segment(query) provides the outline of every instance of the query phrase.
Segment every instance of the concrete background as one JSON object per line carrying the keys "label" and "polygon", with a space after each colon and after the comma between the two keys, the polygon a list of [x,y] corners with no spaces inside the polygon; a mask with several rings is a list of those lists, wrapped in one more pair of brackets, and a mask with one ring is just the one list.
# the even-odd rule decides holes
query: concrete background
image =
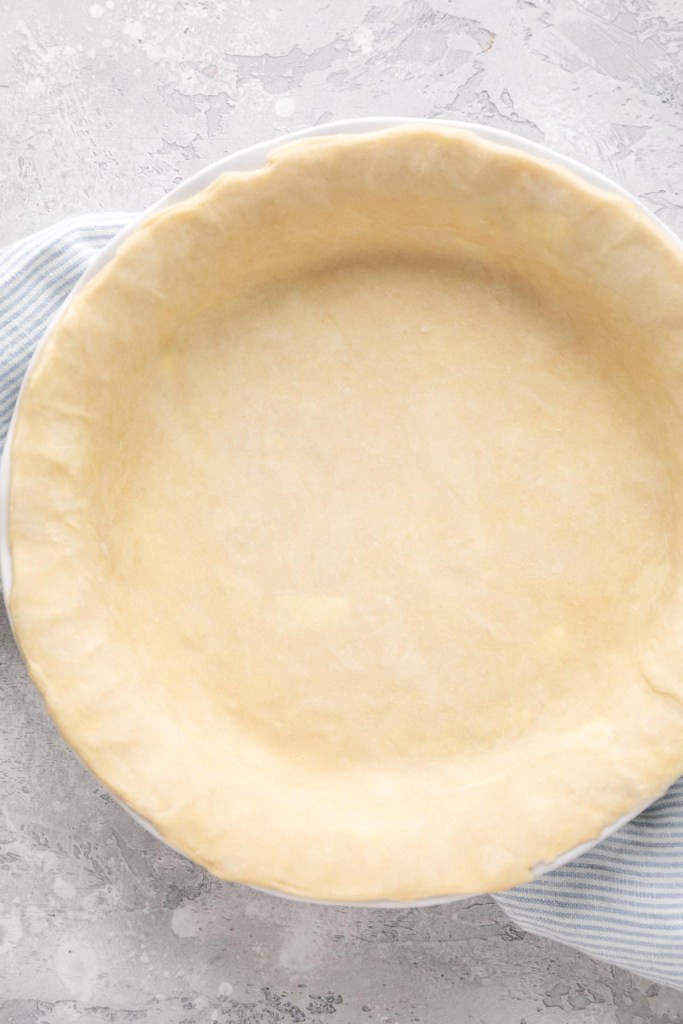
{"label": "concrete background", "polygon": [[[401,114],[481,120],[546,143],[613,176],[649,204],[673,229],[683,233],[683,14],[681,0],[329,0],[99,0],[3,0],[0,4],[0,245],[71,213],[97,209],[138,210],[214,158],[238,147],[310,124],[365,114]],[[487,898],[421,911],[362,911],[297,905],[216,881],[140,830],[79,764],[57,735],[28,681],[2,616],[0,639],[0,1024],[272,1024],[296,1022],[411,1024],[595,1024],[682,1024],[683,996],[522,933]]]}

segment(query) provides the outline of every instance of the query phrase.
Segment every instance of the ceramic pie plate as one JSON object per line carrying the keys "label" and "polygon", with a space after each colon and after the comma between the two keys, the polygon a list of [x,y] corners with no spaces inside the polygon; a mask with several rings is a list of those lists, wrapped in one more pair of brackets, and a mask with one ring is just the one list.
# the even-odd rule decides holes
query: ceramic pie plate
{"label": "ceramic pie plate", "polygon": [[334,125],[254,148],[222,161],[174,192],[106,248],[51,324],[27,372],[3,458],[3,583],[13,628],[29,670],[66,740],[112,792],[165,840],[219,876],[294,896],[343,902],[432,901],[514,886],[570,859],[646,805],[683,771],[682,646],[683,259],[679,243],[634,201],[600,176],[506,133],[456,123],[370,120]]}

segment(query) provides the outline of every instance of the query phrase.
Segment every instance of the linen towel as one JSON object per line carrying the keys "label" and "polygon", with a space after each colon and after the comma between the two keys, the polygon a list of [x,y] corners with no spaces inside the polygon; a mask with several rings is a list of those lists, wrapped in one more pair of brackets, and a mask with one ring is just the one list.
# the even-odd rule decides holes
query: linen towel
{"label": "linen towel", "polygon": [[[494,897],[521,928],[579,948],[589,955],[675,987],[683,988],[683,778],[647,811],[578,860],[537,880]],[[49,322],[95,254],[131,219],[128,214],[106,214],[71,218],[0,251],[0,445],[4,441],[26,364]]]}

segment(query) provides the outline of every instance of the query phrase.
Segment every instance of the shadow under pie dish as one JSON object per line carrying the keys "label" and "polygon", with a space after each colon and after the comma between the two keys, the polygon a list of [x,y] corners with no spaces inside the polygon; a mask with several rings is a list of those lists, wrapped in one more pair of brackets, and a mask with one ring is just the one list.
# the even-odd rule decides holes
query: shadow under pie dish
{"label": "shadow under pie dish", "polygon": [[13,431],[10,482],[11,616],[24,658],[66,740],[111,789],[177,847],[218,875],[299,895],[336,900],[410,899],[504,888],[530,879],[533,865],[552,860],[663,789],[683,770],[681,527],[683,264],[678,248],[630,204],[530,156],[438,127],[403,127],[376,134],[323,138],[278,149],[265,169],[228,176],[141,226],[57,321],[27,377]]}

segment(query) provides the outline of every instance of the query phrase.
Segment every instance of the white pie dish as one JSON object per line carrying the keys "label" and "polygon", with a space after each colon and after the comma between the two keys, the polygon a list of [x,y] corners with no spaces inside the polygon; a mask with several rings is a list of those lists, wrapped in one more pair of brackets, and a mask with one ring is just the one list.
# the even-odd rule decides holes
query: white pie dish
{"label": "white pie dish", "polygon": [[[71,300],[112,257],[122,243],[150,214],[172,206],[204,188],[220,174],[230,170],[249,170],[261,167],[268,153],[279,146],[300,138],[345,133],[353,134],[378,131],[398,124],[413,123],[416,119],[365,119],[360,121],[344,122],[326,125],[254,147],[220,161],[182,185],[132,224],[106,247],[81,280],[67,302]],[[564,159],[546,149],[504,132],[484,127],[453,122],[438,122],[446,127],[465,128],[491,141],[518,149],[569,169],[588,183],[604,190],[609,190],[627,198],[647,214],[644,207],[621,189],[600,175],[572,161]],[[5,600],[10,599],[12,568],[7,534],[10,463],[9,449],[14,425],[14,420],[9,431],[3,455],[0,483],[0,501],[2,509],[2,533],[0,539],[0,554]],[[533,875],[538,876],[573,859],[591,847],[598,839],[570,850],[549,864],[538,864]],[[427,905],[465,897],[443,897],[412,902],[375,901],[356,904],[366,906]],[[630,814],[623,817],[607,828],[599,838],[614,831],[642,809],[638,807]],[[153,834],[158,835],[155,829],[137,815],[133,815]]]}

